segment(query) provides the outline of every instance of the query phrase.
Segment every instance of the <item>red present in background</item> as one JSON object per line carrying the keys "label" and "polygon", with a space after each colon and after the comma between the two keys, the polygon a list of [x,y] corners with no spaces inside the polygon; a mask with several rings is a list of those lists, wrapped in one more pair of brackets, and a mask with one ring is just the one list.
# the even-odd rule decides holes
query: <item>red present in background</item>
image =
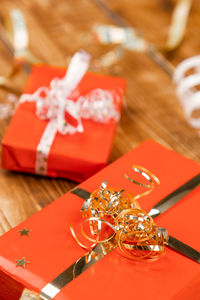
{"label": "red present in background", "polygon": [[[62,135],[61,133],[57,132],[50,149],[47,164],[47,169],[45,175],[55,177],[65,177],[75,181],[80,182],[86,179],[104,167],[108,161],[112,145],[117,123],[113,120],[106,123],[95,122],[94,120],[84,119],[82,121],[84,131],[80,133]],[[37,148],[49,120],[42,120],[36,116],[36,104],[33,102],[25,102],[19,104],[2,142],[2,167],[10,170],[35,173],[35,169],[37,152]],[[77,87],[79,95],[84,96],[97,89],[105,90],[113,93],[113,97],[117,96],[119,101],[116,109],[120,112],[122,104],[122,99],[125,88],[125,81],[121,78],[106,76],[90,73],[86,73],[82,80]],[[56,77],[61,78],[65,75],[65,69],[43,65],[34,66],[23,93],[32,94],[41,86],[49,86],[52,79]],[[75,126],[77,124],[73,117],[68,115],[66,118],[68,122]],[[76,101],[76,93],[72,93],[73,101]]]}

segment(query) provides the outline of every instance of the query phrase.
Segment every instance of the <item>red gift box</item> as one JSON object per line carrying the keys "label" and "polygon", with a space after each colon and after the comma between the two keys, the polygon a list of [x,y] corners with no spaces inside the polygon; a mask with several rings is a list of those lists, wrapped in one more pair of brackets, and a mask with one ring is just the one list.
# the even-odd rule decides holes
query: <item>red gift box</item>
{"label": "red gift box", "polygon": [[[70,192],[65,195],[0,238],[0,282],[1,300],[19,299],[24,288],[39,293],[45,285],[49,283],[86,253],[74,240],[69,229],[68,222],[69,217],[73,225],[82,221],[80,210],[84,200]],[[172,300],[200,299],[200,265],[166,246],[166,253],[157,262],[147,262],[133,261],[121,256],[116,248],[99,261],[68,284],[55,296],[54,300],[75,300],[80,298],[84,300],[101,299],[137,299]],[[161,183],[151,194],[139,200],[141,207],[147,211],[160,200],[200,172],[200,168],[198,164],[178,154],[159,145],[152,141],[148,140],[80,185],[79,187],[91,192],[98,188],[103,181],[107,179],[109,186],[118,189],[125,189],[135,194],[140,193],[142,189],[125,178],[124,173],[137,180],[132,170],[132,165],[141,165],[150,170],[160,179]],[[158,225],[167,229],[169,234],[199,251],[200,247],[199,230],[200,223],[199,212],[200,204],[199,199],[200,187],[197,187],[167,211],[159,216],[155,220]],[[16,261],[24,257],[27,262],[24,268],[16,265]],[[30,230],[29,235],[20,236],[20,231],[24,228]]]}
{"label": "red gift box", "polygon": [[[80,182],[86,179],[104,167],[108,161],[113,141],[115,130],[117,125],[115,121],[111,121],[107,123],[101,123],[85,119],[81,121],[83,122],[84,132],[80,133],[62,135],[61,133],[57,132],[49,153],[47,167],[46,175],[54,177],[65,177]],[[2,142],[2,167],[10,170],[35,173],[35,169],[37,150],[36,150],[49,120],[41,120],[36,114],[36,105],[33,101],[19,104]],[[112,93],[116,93],[120,98],[119,109],[121,108],[122,98],[125,88],[125,81],[121,78],[107,76],[91,73],[86,73],[82,80],[77,87],[80,95],[86,95],[90,92],[96,89],[108,90]],[[28,94],[32,94],[41,86],[48,86],[54,77],[62,78],[66,71],[62,68],[40,65],[34,66],[25,88],[24,93]]]}

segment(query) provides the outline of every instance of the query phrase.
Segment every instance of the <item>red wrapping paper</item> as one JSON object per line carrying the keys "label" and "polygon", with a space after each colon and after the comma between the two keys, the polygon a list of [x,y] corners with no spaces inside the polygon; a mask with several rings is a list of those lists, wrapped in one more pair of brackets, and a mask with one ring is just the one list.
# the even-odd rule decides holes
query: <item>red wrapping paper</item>
{"label": "red wrapping paper", "polygon": [[[48,159],[48,163],[47,176],[58,177],[65,177],[80,182],[86,179],[104,167],[108,161],[112,145],[117,123],[111,120],[108,124],[95,122],[90,120],[83,120],[84,132],[71,135],[64,135],[57,133],[52,145]],[[35,103],[30,103],[26,102],[19,105],[4,137],[2,144],[2,167],[10,170],[35,173],[36,150],[42,135],[48,122],[40,119],[36,115],[36,107]],[[125,82],[122,78],[106,76],[92,73],[87,73],[77,87],[82,96],[97,88],[118,92],[122,98],[125,88]],[[49,86],[50,81],[55,77],[63,78],[66,69],[40,65],[34,67],[26,85],[24,92],[29,94],[34,92],[41,86]]]}
{"label": "red wrapping paper", "polygon": [[[0,238],[0,291],[5,290],[1,295],[1,300],[19,299],[19,295],[24,287],[39,293],[44,286],[50,282],[79,258],[85,254],[84,250],[78,245],[71,235],[68,225],[68,217],[74,225],[82,221],[80,211],[83,200],[75,195],[68,193]],[[131,299],[178,300],[199,299],[200,291],[200,265],[167,247],[165,255],[155,262],[138,262],[127,259],[121,256],[116,249],[111,252],[98,262],[63,288],[61,292],[56,296],[54,300],[76,300],[80,298],[84,300],[121,299]],[[156,203],[200,172],[200,166],[195,162],[183,157],[178,154],[159,145],[152,141],[148,140],[80,185],[83,188],[91,192],[97,188],[103,180],[107,180],[110,187],[129,190],[135,194],[142,192],[140,188],[123,177],[125,173],[137,180],[137,176],[131,169],[132,165],[141,165],[150,170],[160,179],[161,183],[151,194],[139,200],[143,209],[147,211]],[[167,211],[154,220],[160,226],[168,229],[169,234],[196,249],[200,251],[199,229],[200,225],[199,211],[200,207],[200,187],[198,187]],[[16,260],[24,257],[30,262],[25,269],[16,266]],[[20,237],[18,231],[24,228],[31,230],[30,236]],[[6,289],[2,282],[5,282],[5,275],[14,282]]]}

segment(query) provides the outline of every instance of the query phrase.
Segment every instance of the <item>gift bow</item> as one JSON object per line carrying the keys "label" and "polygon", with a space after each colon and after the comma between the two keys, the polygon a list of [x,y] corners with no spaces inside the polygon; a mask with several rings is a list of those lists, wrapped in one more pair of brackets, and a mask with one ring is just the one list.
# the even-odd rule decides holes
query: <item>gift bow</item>
{"label": "gift bow", "polygon": [[69,99],[69,97],[73,98],[73,93],[84,76],[89,66],[90,59],[90,55],[84,51],[78,51],[73,57],[66,73],[62,79],[54,78],[51,82],[49,87],[41,87],[32,94],[23,94],[20,98],[20,103],[27,102],[36,102],[36,114],[40,119],[49,121],[37,147],[37,151],[35,167],[35,172],[38,174],[46,175],[47,169],[47,164],[49,152],[57,132],[64,134],[74,134],[78,132],[80,133],[84,131],[82,123],[82,119],[90,119],[98,122],[105,123],[111,120],[118,121],[120,117],[120,114],[118,109],[119,103],[119,95],[107,90],[97,89],[93,90],[88,94],[84,96],[79,96],[76,101]]}
{"label": "gift bow", "polygon": [[[118,248],[123,255],[128,258],[139,260],[143,259],[152,261],[157,259],[165,252],[165,245],[168,239],[168,234],[166,229],[158,227],[151,216],[141,208],[137,200],[138,199],[150,193],[155,187],[154,180],[158,185],[160,182],[156,176],[146,169],[140,166],[133,166],[133,170],[139,173],[148,180],[150,184],[148,185],[140,183],[125,175],[125,177],[136,184],[149,188],[149,190],[144,193],[138,195],[134,195],[124,190],[115,190],[109,187],[105,181],[101,184],[100,188],[91,193],[88,199],[85,200],[81,210],[83,219],[85,219],[81,225],[81,232],[86,240],[92,242],[91,246],[87,246],[78,239],[71,224],[70,225],[70,229],[73,236],[77,243],[83,248],[87,250],[92,250],[97,244],[105,244],[110,241],[118,246]],[[110,235],[107,231],[102,229],[103,224],[112,229],[113,233]],[[89,234],[85,232],[84,225],[87,222],[89,226]]]}

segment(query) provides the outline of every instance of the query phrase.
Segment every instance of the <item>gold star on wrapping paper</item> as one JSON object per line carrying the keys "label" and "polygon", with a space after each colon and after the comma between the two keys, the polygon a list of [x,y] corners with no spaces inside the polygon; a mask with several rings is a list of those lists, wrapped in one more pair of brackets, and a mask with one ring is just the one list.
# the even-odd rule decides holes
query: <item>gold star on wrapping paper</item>
{"label": "gold star on wrapping paper", "polygon": [[17,262],[16,267],[22,266],[21,267],[25,268],[26,264],[31,262],[25,260],[25,257],[21,258],[23,259],[17,260],[15,261]]}
{"label": "gold star on wrapping paper", "polygon": [[25,236],[23,235],[29,236],[29,233],[32,231],[30,230],[25,229],[27,228],[23,228],[23,229],[18,232],[20,232],[20,236]]}

